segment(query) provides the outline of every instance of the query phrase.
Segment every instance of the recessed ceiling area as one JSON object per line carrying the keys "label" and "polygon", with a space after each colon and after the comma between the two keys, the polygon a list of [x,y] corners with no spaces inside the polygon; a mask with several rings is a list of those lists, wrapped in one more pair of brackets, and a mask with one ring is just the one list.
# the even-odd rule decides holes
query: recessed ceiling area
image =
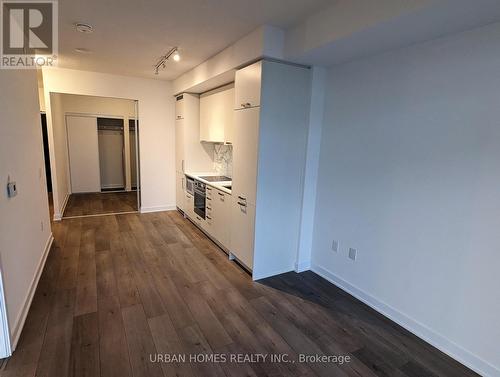
{"label": "recessed ceiling area", "polygon": [[[95,0],[68,0],[59,2],[59,44],[58,67],[66,68],[170,80],[191,69],[250,32],[264,24],[272,25],[286,29],[295,25],[306,16],[333,4],[332,0],[252,0],[191,0],[185,1],[163,0],[152,0],[148,2],[111,0],[107,1]],[[154,66],[159,58],[177,45],[182,59],[178,62],[170,60],[157,76],[154,75]],[[93,33],[79,33],[74,29],[77,22],[90,24],[93,28]],[[75,48],[88,53],[83,54],[76,51]]]}

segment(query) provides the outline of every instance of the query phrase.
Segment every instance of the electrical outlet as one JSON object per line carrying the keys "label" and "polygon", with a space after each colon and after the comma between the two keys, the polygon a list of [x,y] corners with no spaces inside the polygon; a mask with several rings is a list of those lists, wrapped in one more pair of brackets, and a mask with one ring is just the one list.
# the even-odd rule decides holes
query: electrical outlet
{"label": "electrical outlet", "polygon": [[332,245],[331,247],[332,251],[337,252],[339,251],[339,241],[335,240],[332,241]]}
{"label": "electrical outlet", "polygon": [[348,254],[350,259],[354,261],[356,260],[357,254],[357,250],[354,248],[349,248],[349,252]]}

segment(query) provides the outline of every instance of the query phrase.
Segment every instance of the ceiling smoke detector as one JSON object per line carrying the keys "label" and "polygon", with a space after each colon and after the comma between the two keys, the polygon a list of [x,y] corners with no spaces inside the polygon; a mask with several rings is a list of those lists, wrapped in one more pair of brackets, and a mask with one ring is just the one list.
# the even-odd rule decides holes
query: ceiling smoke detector
{"label": "ceiling smoke detector", "polygon": [[88,49],[84,48],[75,48],[75,51],[82,54],[88,54],[92,53],[92,51]]}
{"label": "ceiling smoke detector", "polygon": [[75,23],[75,28],[78,32],[85,33],[91,33],[93,32],[93,28],[91,25],[83,23]]}

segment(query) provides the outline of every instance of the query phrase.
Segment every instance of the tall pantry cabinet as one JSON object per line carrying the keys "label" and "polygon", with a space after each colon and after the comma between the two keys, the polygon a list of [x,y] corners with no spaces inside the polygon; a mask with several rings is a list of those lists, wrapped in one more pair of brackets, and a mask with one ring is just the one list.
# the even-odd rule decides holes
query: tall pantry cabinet
{"label": "tall pantry cabinet", "polygon": [[301,209],[309,114],[310,82],[310,70],[305,67],[263,60],[237,71],[235,79],[235,103],[233,147],[233,169],[231,219],[231,254],[252,271],[255,280],[293,270],[298,250]]}
{"label": "tall pantry cabinet", "polygon": [[214,145],[210,143],[204,143],[200,142],[200,104],[199,95],[184,93],[176,96],[175,117],[175,146],[176,186],[176,206],[183,211],[192,206],[185,192],[185,173],[208,172],[213,170]]}

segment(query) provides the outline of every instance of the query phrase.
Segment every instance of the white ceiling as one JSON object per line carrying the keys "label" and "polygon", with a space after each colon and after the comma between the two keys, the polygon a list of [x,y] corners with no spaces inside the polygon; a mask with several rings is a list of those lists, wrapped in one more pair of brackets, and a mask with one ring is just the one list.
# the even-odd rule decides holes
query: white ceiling
{"label": "white ceiling", "polygon": [[[143,77],[153,77],[170,80],[191,69],[258,27],[265,24],[286,28],[292,27],[305,17],[320,10],[324,7],[331,5],[337,0],[153,0],[65,0],[59,2],[59,67]],[[157,60],[173,46],[178,46],[182,58],[178,63],[170,61],[159,76],[155,76],[153,67]],[[95,31],[91,34],[77,33],[74,28],[74,22],[82,22],[91,24]],[[75,48],[89,49],[92,53],[84,54],[76,52]]]}

